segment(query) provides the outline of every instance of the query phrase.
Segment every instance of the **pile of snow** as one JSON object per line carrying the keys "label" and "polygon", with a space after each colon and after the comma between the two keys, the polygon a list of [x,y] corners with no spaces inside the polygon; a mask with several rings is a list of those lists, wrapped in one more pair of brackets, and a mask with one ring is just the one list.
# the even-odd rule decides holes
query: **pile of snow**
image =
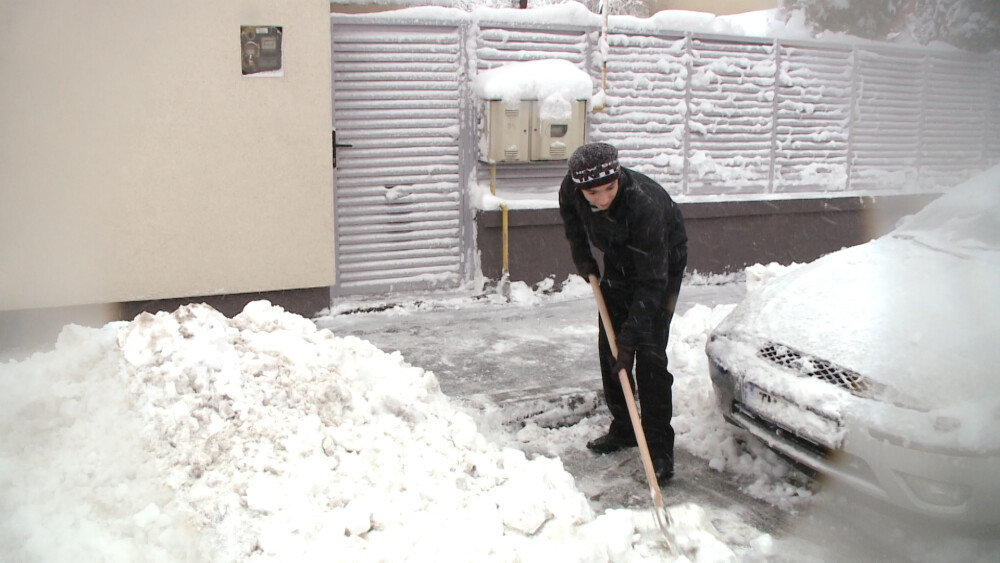
{"label": "pile of snow", "polygon": [[[649,511],[616,508],[597,515],[558,457],[607,428],[604,411],[564,428],[542,428],[532,424],[504,437],[484,425],[489,414],[476,419],[441,393],[434,375],[355,337],[340,337],[308,320],[259,300],[230,320],[206,305],[188,305],[170,313],[147,314],[99,328],[65,327],[53,351],[0,366],[0,431],[5,436],[0,451],[0,560],[215,561],[258,560],[371,560],[633,561],[670,559]],[[712,469],[736,474],[748,493],[789,509],[810,493],[788,483],[788,468],[760,445],[742,445],[721,418],[707,373],[704,345],[709,332],[734,306],[696,306],[674,319],[669,352],[674,385],[677,446],[705,460]],[[672,507],[678,539],[699,562],[737,560],[736,552],[766,554],[767,535],[745,527],[720,533],[700,506]],[[557,292],[551,279],[532,289],[521,282],[512,283],[506,297],[492,296],[506,306],[532,307],[546,300],[579,299],[592,291],[582,278],[570,276]],[[747,273],[748,279],[778,276],[785,268],[775,264]]]}
{"label": "pile of snow", "polygon": [[541,457],[529,460],[521,451],[486,442],[473,421],[440,392],[433,375],[354,337],[341,338],[266,302],[254,302],[232,320],[202,304],[99,328],[65,327],[54,351],[2,366],[0,392],[4,398],[0,427],[5,437],[0,454],[0,496],[5,513],[0,521],[0,560],[215,560],[351,560],[622,560],[632,550],[638,532],[630,510],[615,510],[596,516],[558,459]]}

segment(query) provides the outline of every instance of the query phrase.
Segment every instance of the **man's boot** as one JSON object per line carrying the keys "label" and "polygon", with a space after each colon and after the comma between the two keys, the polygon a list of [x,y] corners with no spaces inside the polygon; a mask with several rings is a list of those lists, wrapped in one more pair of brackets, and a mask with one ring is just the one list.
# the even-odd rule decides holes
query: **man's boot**
{"label": "man's boot", "polygon": [[658,484],[662,487],[666,485],[674,476],[674,467],[673,460],[670,456],[664,455],[652,456],[652,463]]}
{"label": "man's boot", "polygon": [[602,436],[587,443],[587,448],[596,453],[601,454],[611,453],[626,448],[636,447],[637,443],[634,435],[618,435],[610,432]]}

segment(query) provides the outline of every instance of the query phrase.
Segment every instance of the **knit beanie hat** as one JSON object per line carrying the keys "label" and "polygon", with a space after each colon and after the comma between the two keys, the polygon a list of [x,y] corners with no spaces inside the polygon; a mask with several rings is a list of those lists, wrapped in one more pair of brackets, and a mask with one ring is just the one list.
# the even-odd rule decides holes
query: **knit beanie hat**
{"label": "knit beanie hat", "polygon": [[580,189],[588,189],[607,184],[618,178],[620,171],[617,148],[609,144],[600,142],[586,144],[579,147],[573,152],[568,161],[569,172],[575,186]]}

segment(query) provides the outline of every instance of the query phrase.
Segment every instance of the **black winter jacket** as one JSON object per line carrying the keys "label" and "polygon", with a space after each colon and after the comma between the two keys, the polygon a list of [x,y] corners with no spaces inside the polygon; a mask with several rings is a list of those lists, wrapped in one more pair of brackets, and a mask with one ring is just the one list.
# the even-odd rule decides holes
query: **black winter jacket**
{"label": "black winter jacket", "polygon": [[651,342],[653,324],[667,306],[670,295],[678,293],[687,258],[687,237],[680,210],[664,188],[644,174],[622,166],[617,196],[606,211],[595,210],[566,174],[559,191],[559,205],[566,236],[570,244],[573,260],[579,271],[581,264],[597,264],[590,247],[591,243],[604,254],[602,285],[631,295],[628,318],[619,331],[617,342],[635,348]]}

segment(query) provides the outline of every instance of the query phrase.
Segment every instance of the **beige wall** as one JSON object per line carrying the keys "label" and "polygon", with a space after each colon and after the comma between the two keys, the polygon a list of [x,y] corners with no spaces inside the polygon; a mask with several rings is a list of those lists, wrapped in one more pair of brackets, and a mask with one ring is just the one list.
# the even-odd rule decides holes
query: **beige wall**
{"label": "beige wall", "polygon": [[[333,284],[330,37],[328,0],[171,0],[37,0],[0,3],[0,161],[0,310],[327,286]],[[239,36],[241,25],[281,25],[284,33],[283,77],[242,77]]]}
{"label": "beige wall", "polygon": [[778,8],[778,0],[649,0],[650,14],[664,10],[686,10],[712,13],[718,15],[728,15],[768,9]]}

